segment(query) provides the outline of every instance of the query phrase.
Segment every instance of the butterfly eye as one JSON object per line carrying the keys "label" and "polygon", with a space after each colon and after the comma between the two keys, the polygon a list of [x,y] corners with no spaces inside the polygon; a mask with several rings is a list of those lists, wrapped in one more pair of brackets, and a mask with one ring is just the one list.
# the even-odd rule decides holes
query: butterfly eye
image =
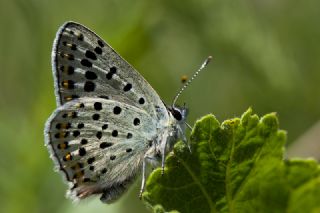
{"label": "butterfly eye", "polygon": [[172,111],[171,112],[174,118],[179,121],[182,120],[182,115],[180,111],[181,110],[175,109],[177,108],[172,108]]}

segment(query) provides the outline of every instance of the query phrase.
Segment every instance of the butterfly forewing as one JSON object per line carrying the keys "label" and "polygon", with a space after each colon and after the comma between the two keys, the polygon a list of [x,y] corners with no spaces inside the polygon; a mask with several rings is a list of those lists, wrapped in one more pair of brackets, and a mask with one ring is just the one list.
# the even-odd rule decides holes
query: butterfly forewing
{"label": "butterfly forewing", "polygon": [[120,197],[132,181],[139,169],[143,168],[142,192],[145,181],[145,171],[146,159],[157,160],[160,155],[164,160],[164,151],[167,141],[172,142],[170,138],[176,138],[178,129],[176,122],[158,95],[142,76],[130,65],[123,59],[106,43],[94,33],[82,25],[72,22],[67,22],[61,27],[56,36],[52,53],[52,62],[56,97],[58,107],[47,121],[45,129],[46,144],[58,170],[62,171],[69,186],[69,196],[73,199],[84,198],[93,194],[101,194],[101,201],[109,203]]}
{"label": "butterfly forewing", "polygon": [[123,59],[105,42],[90,30],[79,24],[72,22],[68,22],[62,26],[58,32],[54,43],[54,47],[52,57],[55,82],[55,88],[58,105],[62,105],[67,102],[82,97],[99,97],[107,99],[115,100],[129,104],[145,110],[150,115],[165,120],[169,118],[163,103],[157,94],[153,89],[141,75],[135,71],[133,67]]}
{"label": "butterfly forewing", "polygon": [[100,193],[104,190],[118,184],[125,183],[133,177],[141,165],[144,154],[149,146],[148,141],[152,141],[156,133],[154,127],[156,121],[149,116],[145,111],[130,105],[111,100],[107,100],[99,98],[80,98],[65,104],[57,109],[48,121],[46,129],[47,145],[52,151],[52,157],[57,165],[57,169],[61,170],[65,175],[67,181],[71,183],[71,195],[82,198],[92,194]]}

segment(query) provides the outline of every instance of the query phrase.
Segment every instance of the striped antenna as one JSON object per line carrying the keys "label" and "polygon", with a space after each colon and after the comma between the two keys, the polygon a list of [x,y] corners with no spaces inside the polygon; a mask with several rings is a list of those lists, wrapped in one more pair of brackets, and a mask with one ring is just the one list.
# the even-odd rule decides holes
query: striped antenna
{"label": "striped antenna", "polygon": [[174,98],[173,101],[172,106],[175,107],[176,101],[177,101],[179,97],[182,93],[190,84],[198,75],[208,64],[211,61],[212,57],[213,56],[209,56],[204,62],[201,66],[193,75],[180,89],[177,94]]}

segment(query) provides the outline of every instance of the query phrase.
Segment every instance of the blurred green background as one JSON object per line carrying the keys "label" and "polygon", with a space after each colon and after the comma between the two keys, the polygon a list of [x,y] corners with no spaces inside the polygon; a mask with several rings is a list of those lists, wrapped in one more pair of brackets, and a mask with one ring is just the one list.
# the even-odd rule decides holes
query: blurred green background
{"label": "blurred green background", "polygon": [[55,101],[50,58],[53,39],[59,26],[69,19],[84,24],[102,37],[141,73],[158,92],[165,102],[170,103],[180,85],[180,77],[184,74],[191,75],[208,55],[213,55],[214,60],[180,99],[180,103],[186,102],[190,109],[189,123],[193,123],[197,118],[208,113],[214,113],[220,121],[240,115],[250,106],[260,115],[271,112],[277,112],[280,119],[280,127],[288,131],[288,144],[293,143],[312,127],[320,117],[320,18],[320,1],[314,0],[247,0],[243,1],[215,0],[201,0],[193,1],[167,0],[159,1],[104,0],[88,1],[82,0],[56,1],[42,0],[0,0],[0,76],[0,212],[147,212],[137,196],[140,178],[120,201],[112,205],[102,205],[98,199],[91,199],[76,206],[64,198],[66,187],[58,173],[53,172],[53,165],[44,146],[43,130],[45,121],[55,108]]}

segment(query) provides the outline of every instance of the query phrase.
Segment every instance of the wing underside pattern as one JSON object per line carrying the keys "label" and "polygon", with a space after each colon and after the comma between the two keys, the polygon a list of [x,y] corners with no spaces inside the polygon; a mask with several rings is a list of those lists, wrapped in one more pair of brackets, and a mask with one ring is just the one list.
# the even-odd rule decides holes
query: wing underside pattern
{"label": "wing underside pattern", "polygon": [[51,156],[57,165],[57,169],[63,172],[66,180],[70,183],[70,188],[74,195],[81,198],[96,193],[102,193],[104,189],[129,182],[130,177],[134,176],[141,165],[145,151],[149,148],[149,141],[154,140],[156,133],[154,127],[156,122],[145,111],[117,101],[107,100],[99,98],[81,98],[67,103],[56,110],[46,124],[46,142],[48,147],[51,151]]}

